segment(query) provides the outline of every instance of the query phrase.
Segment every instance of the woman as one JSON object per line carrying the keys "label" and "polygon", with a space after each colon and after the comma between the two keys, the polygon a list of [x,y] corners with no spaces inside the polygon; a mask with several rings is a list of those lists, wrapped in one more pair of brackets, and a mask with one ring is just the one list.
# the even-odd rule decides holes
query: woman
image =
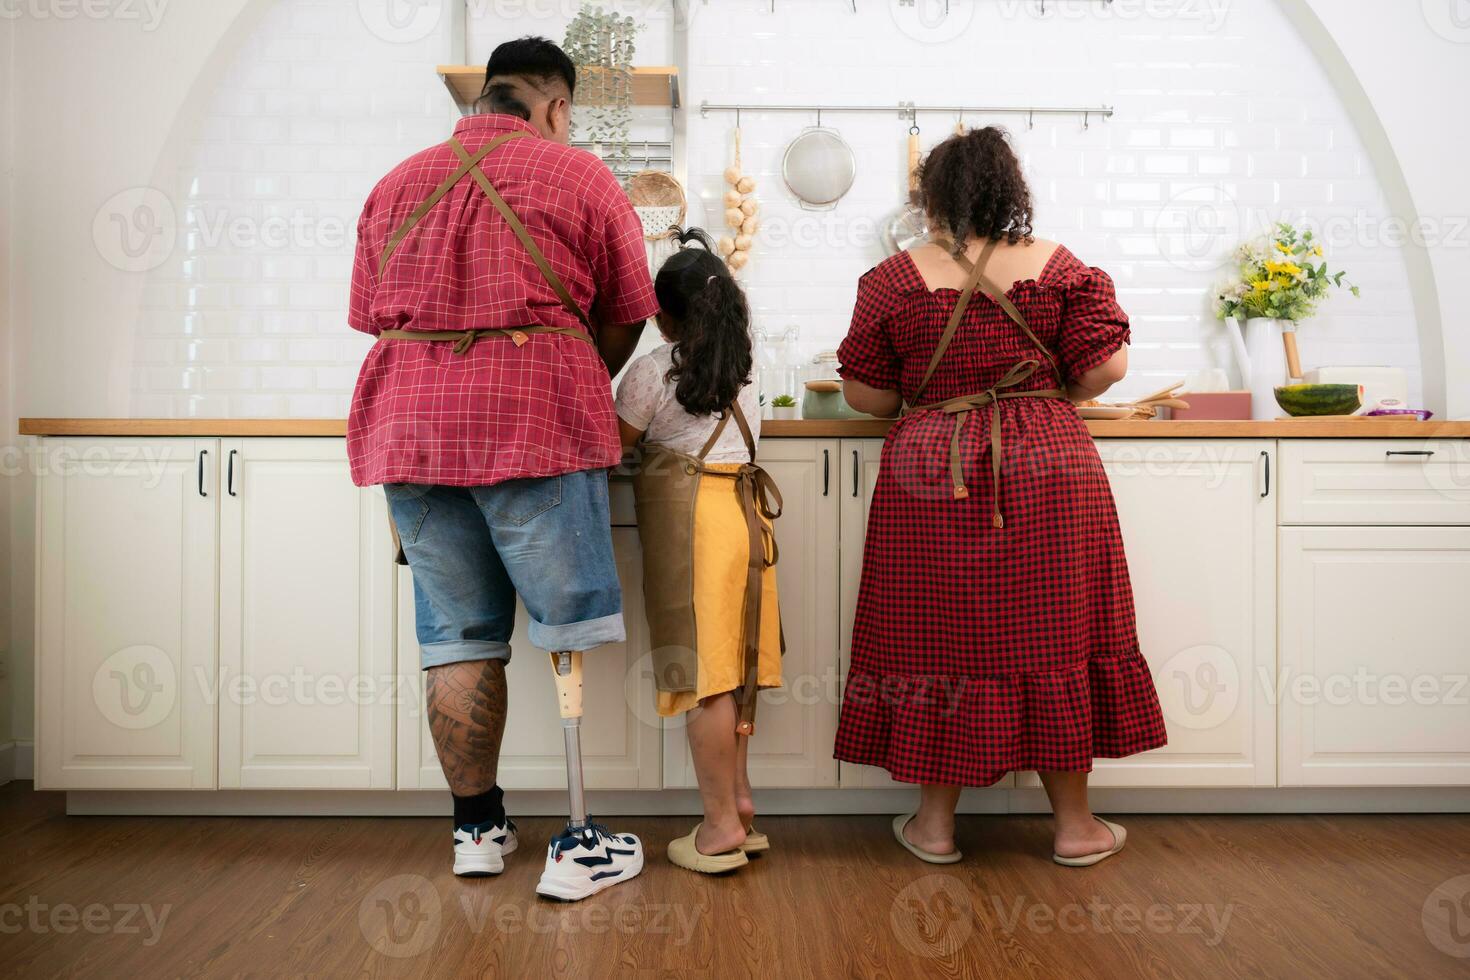
{"label": "woman", "polygon": [[780,511],[767,503],[775,488],[754,462],[760,422],[759,395],[751,381],[752,353],[749,306],[741,289],[702,231],[693,228],[679,236],[682,248],[664,263],[654,282],[660,309],[656,323],[667,343],[632,362],[619,387],[616,404],[624,447],[641,444],[644,452],[634,483],[645,569],[645,602],[652,639],[658,713],[665,717],[687,717],[687,735],[705,813],[703,823],[669,845],[668,856],[678,866],[707,874],[731,871],[748,864],[747,855],[769,850],[769,840],[753,828],[754,807],[746,764],[757,690],[780,685],[781,636],[770,520]]}
{"label": "woman", "polygon": [[1033,238],[1031,194],[1003,131],[988,127],[952,137],[934,148],[921,169],[919,193],[937,240],[889,258],[862,277],[851,328],[839,351],[845,396],[854,408],[885,417],[903,413],[887,435],[869,517],[851,660],[835,751],[838,760],[884,767],[897,780],[922,784],[920,808],[893,821],[897,841],[925,862],[952,863],[962,858],[954,843],[954,813],[962,786],[987,786],[1013,770],[1038,770],[1055,812],[1054,861],[1069,865],[1092,865],[1123,848],[1125,830],[1091,815],[1086,780],[1095,757],[1121,757],[1165,745],[1165,729],[1149,670],[1139,650],[1127,567],[1107,477],[1073,402],[1096,398],[1125,375],[1129,329],[1107,274],[1082,264],[1066,247]]}

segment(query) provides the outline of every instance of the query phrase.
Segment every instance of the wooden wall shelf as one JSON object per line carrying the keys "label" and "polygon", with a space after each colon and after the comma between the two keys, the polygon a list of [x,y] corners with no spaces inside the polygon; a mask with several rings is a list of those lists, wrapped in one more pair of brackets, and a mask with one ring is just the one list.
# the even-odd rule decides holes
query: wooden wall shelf
{"label": "wooden wall shelf", "polygon": [[[642,106],[678,108],[680,104],[678,70],[673,66],[632,67],[634,105]],[[437,70],[458,105],[466,112],[472,108],[483,86],[485,70],[483,66],[451,65],[439,65]]]}

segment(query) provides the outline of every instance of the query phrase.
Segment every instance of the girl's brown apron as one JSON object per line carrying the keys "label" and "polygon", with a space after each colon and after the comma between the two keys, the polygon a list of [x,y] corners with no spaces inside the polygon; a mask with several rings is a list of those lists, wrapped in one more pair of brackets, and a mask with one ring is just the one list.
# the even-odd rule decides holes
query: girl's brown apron
{"label": "girl's brown apron", "polygon": [[[773,479],[755,463],[755,440],[737,401],[730,406],[696,457],[657,447],[646,449],[634,477],[638,527],[643,549],[645,607],[650,630],[656,687],[661,691],[685,692],[699,689],[694,584],[695,549],[694,526],[696,500],[702,479],[734,479],[748,531],[749,556],[744,603],[741,686],[734,694],[739,708],[738,734],[751,735],[758,691],[763,572],[777,564],[778,550],[769,523],[781,515],[782,499]],[[752,461],[734,472],[712,469],[704,462],[733,416],[744,438]]]}
{"label": "girl's brown apron", "polygon": [[955,415],[949,458],[953,497],[963,499],[969,496],[964,479],[960,437],[969,411],[991,406],[990,445],[993,498],[992,525],[997,529],[1005,527],[1000,507],[1000,490],[1003,462],[1002,415],[999,404],[1000,400],[1026,397],[1068,399],[1062,374],[1053,355],[1028,326],[1023,316],[1006,294],[984,276],[984,270],[999,242],[992,240],[987,243],[973,266],[964,255],[955,255],[951,242],[937,238],[934,243],[944,248],[969,274],[958,301],[911,401],[917,402],[941,363],[963,319],[969,303],[977,289],[996,302],[1019,327],[1043,355],[1057,377],[1059,388],[1019,391],[1008,390],[1031,377],[1042,365],[1038,359],[1026,359],[1017,363],[989,388],[979,392],[913,408],[905,407],[905,413],[920,411],[938,411]]}
{"label": "girl's brown apron", "polygon": [[[575,316],[584,329],[539,325],[492,328],[473,328],[462,331],[432,331],[385,329],[379,332],[378,339],[425,342],[454,342],[453,354],[464,356],[482,333],[496,333],[509,337],[518,348],[526,344],[530,334],[551,333],[566,335],[595,345],[590,319],[577,303],[518,217],[479,167],[480,162],[492,151],[512,139],[532,137],[529,132],[514,131],[497,136],[472,155],[456,138],[451,137],[447,144],[460,160],[460,166],[428,196],[390,236],[380,257],[378,268],[380,276],[398,246],[408,234],[451,189],[467,176],[472,178],[506,221],[566,310]],[[408,564],[391,514],[389,521],[393,539],[396,562],[402,566]]]}

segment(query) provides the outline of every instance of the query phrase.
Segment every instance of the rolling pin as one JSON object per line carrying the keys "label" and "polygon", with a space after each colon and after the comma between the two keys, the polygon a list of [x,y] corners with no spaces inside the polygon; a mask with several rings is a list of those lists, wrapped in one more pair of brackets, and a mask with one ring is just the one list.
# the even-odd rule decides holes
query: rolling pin
{"label": "rolling pin", "polygon": [[1289,380],[1295,383],[1301,382],[1303,378],[1297,343],[1295,335],[1296,330],[1295,325],[1283,328],[1282,338],[1285,350]]}

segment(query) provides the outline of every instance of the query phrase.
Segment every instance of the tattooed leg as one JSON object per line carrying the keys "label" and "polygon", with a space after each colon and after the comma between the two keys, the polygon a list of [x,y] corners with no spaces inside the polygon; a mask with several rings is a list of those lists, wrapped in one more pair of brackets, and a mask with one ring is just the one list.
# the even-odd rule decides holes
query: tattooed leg
{"label": "tattooed leg", "polygon": [[498,761],[507,711],[507,697],[504,661],[485,660],[450,664],[431,668],[427,672],[427,704],[430,729],[443,770],[452,792],[457,796],[471,796],[486,792],[496,784]]}

